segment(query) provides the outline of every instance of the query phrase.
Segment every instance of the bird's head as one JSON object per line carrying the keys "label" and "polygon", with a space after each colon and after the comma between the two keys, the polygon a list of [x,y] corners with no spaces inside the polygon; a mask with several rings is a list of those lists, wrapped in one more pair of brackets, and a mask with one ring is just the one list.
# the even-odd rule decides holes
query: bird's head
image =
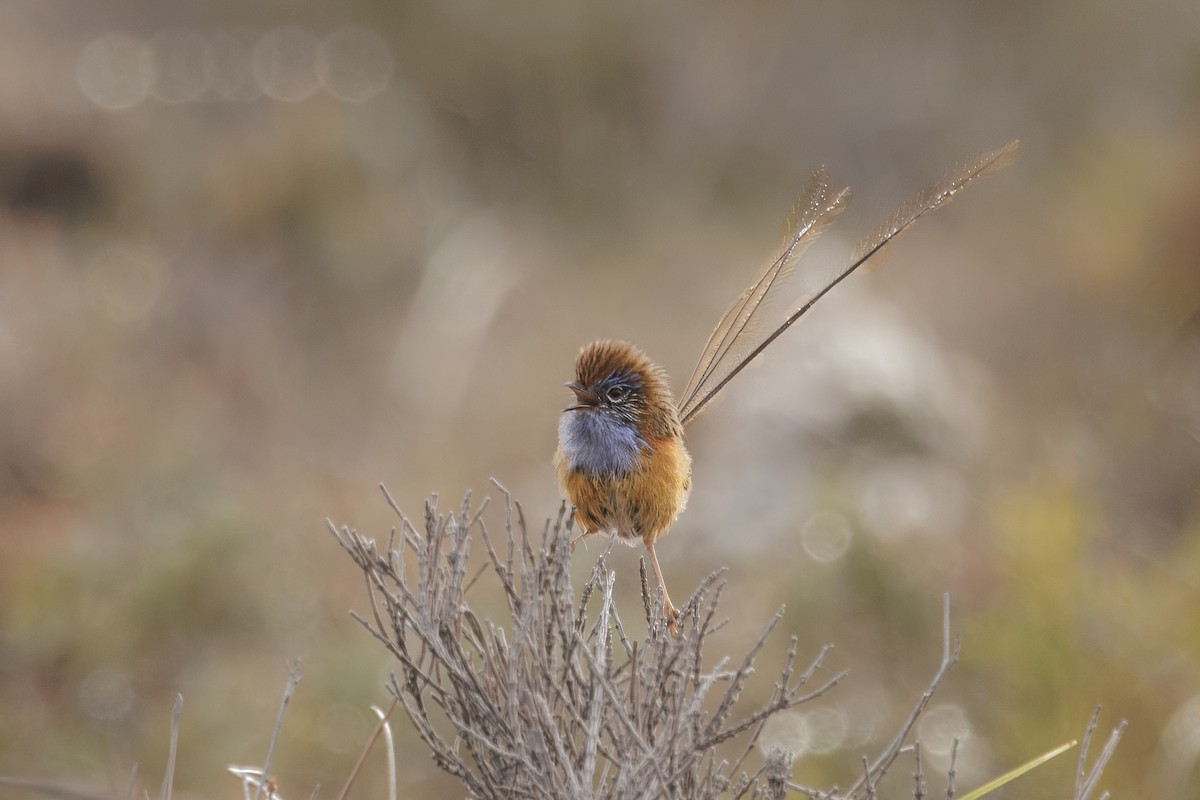
{"label": "bird's head", "polygon": [[587,345],[580,354],[575,364],[575,379],[565,384],[574,394],[574,402],[565,409],[565,413],[597,414],[614,424],[634,430],[643,440],[663,438],[682,431],[665,372],[650,361],[640,349],[626,342],[603,340]]}

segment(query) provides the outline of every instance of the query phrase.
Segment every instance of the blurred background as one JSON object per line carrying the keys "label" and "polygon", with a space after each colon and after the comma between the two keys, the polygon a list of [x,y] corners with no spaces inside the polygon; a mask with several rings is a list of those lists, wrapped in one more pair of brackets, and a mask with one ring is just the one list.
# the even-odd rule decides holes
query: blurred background
{"label": "blurred background", "polygon": [[[366,607],[360,576],[325,529],[324,518],[382,538],[395,523],[378,483],[416,520],[432,491],[453,509],[467,489],[494,497],[493,475],[520,499],[536,531],[559,504],[550,457],[575,353],[597,336],[635,340],[683,386],[711,326],[778,242],[807,172],[821,164],[856,193],[850,209],[809,254],[807,277],[829,275],[894,206],[966,158],[1020,137],[1024,157],[900,239],[885,267],[853,276],[767,352],[688,433],[695,462],[693,503],[658,550],[677,601],[711,570],[728,567],[721,646],[740,653],[779,604],[788,612],[750,697],[763,696],[790,634],[807,656],[834,641],[829,671],[852,670],[836,692],[771,727],[765,738],[795,751],[798,782],[848,786],[917,699],[941,657],[941,594],[950,591],[963,654],[919,729],[934,795],[956,736],[960,787],[968,788],[1081,733],[1096,703],[1103,703],[1102,733],[1124,717],[1130,726],[1103,783],[1116,796],[1200,796],[1200,5],[1186,0],[1019,3],[579,2],[109,3],[9,0],[0,15],[0,773],[123,792],[132,764],[152,792],[164,774],[173,697],[185,697],[175,796],[232,796],[241,791],[225,765],[262,762],[291,658],[303,669],[272,764],[285,798],[339,788],[370,732],[391,662],[346,612]],[[396,724],[403,797],[458,796],[403,720]],[[618,547],[610,558],[627,627],[640,631],[636,550]],[[1013,784],[1020,797],[1069,797],[1074,753]],[[381,756],[368,763],[357,796],[379,796],[385,770]],[[582,577],[604,547],[593,544],[575,556]]]}

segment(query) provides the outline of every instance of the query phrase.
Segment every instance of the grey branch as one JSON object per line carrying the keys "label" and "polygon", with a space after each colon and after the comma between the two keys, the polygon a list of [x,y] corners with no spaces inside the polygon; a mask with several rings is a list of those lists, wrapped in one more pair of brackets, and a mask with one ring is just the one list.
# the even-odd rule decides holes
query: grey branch
{"label": "grey branch", "polygon": [[[683,608],[681,636],[671,636],[662,625],[651,625],[643,641],[629,639],[613,599],[613,577],[603,552],[577,596],[570,577],[571,525],[565,507],[537,538],[528,534],[523,514],[506,490],[496,484],[504,499],[504,542],[497,542],[468,495],[457,510],[442,512],[435,497],[426,504],[422,531],[387,497],[401,524],[384,547],[348,528],[328,527],[363,573],[371,611],[353,616],[398,662],[390,689],[439,768],[455,776],[474,798],[715,798],[732,789],[738,797],[782,798],[792,759],[785,753],[768,753],[761,768],[747,775],[745,764],[768,718],[823,695],[842,679],[842,673],[814,682],[829,649],[825,647],[808,664],[796,665],[797,643],[793,640],[761,707],[743,707],[742,696],[782,611],[772,616],[745,654],[706,665],[705,638],[723,624],[715,612],[724,582],[721,570],[706,578]],[[479,616],[469,605],[466,590],[486,581],[466,568],[473,540],[483,540],[485,572],[499,587],[509,618],[507,625]],[[663,600],[646,595],[647,619],[657,620],[653,605]],[[732,739],[739,748],[728,759],[721,748]]]}

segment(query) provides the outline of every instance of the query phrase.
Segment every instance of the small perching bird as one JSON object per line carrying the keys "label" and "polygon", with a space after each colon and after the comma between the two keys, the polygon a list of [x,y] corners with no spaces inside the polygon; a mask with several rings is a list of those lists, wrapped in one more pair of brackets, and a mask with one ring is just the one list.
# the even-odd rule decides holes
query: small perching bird
{"label": "small perching bird", "polygon": [[642,540],[663,594],[664,612],[672,633],[679,613],[669,597],[654,545],[684,509],[691,489],[691,460],[684,442],[684,431],[731,380],[826,293],[879,252],[921,216],[946,204],[970,183],[1017,160],[1020,143],[1015,140],[999,149],[980,156],[910,199],[860,243],[849,266],[801,301],[796,309],[765,336],[757,328],[767,301],[778,295],[805,249],[844,209],[850,189],[833,190],[823,169],[812,173],[799,205],[796,219],[779,253],[763,268],[715,326],[678,404],[672,397],[665,371],[632,344],[605,339],[585,346],[575,363],[575,378],[565,385],[575,394],[575,402],[564,409],[558,428],[558,446],[554,460],[561,485],[572,506],[581,535],[611,531],[623,540]]}

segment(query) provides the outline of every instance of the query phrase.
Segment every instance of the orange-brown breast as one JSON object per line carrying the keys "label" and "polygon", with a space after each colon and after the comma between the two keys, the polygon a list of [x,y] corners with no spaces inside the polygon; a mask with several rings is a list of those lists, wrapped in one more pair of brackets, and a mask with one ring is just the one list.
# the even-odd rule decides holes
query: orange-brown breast
{"label": "orange-brown breast", "polygon": [[560,482],[569,500],[576,508],[576,523],[586,533],[614,531],[623,538],[653,542],[664,533],[686,505],[691,485],[691,459],[680,436],[649,441],[636,467],[623,475],[590,475],[578,470],[570,470],[560,450],[554,458]]}

